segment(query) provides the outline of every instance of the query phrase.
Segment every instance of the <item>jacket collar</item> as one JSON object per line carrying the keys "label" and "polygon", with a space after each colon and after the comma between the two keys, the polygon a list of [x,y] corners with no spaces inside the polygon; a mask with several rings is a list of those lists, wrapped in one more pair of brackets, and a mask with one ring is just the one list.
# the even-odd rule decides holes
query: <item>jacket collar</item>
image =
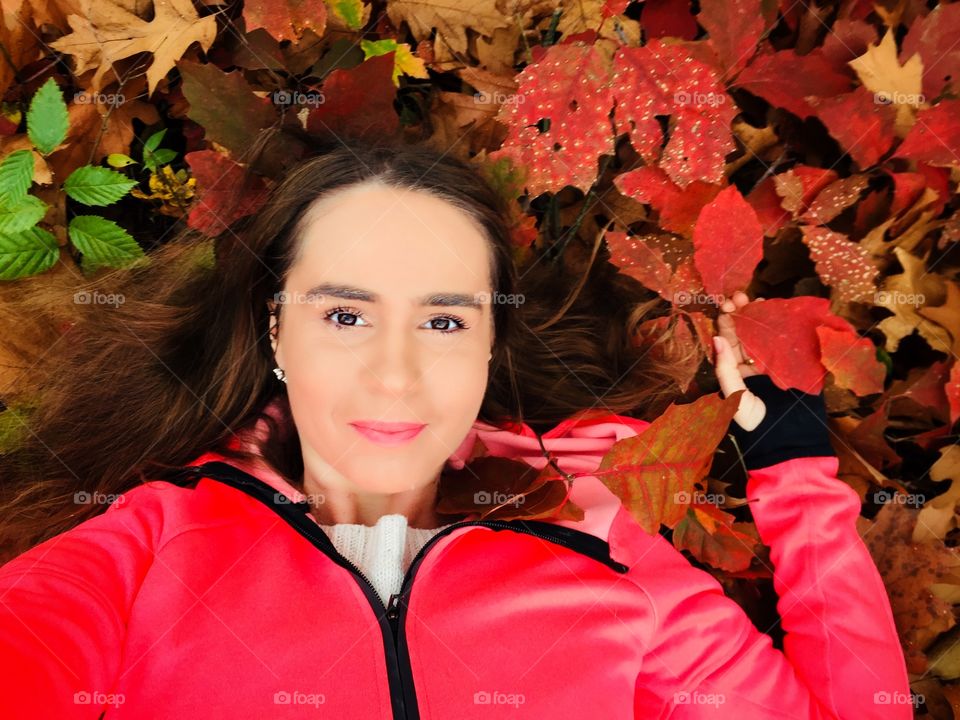
{"label": "jacket collar", "polygon": [[[616,441],[641,433],[650,422],[610,413],[584,411],[562,422],[543,434],[543,445],[555,458],[560,468],[567,472],[590,472],[596,469],[606,453]],[[493,455],[524,461],[539,470],[547,464],[534,431],[524,423],[504,428],[478,421],[471,428],[461,444],[447,460],[447,466],[460,470],[469,456],[476,439],[480,439]],[[570,499],[585,512],[583,521],[551,520],[555,524],[582,531],[609,542],[611,526],[622,504],[621,500],[597,478],[590,474],[574,479]],[[241,461],[226,457],[216,451],[207,451],[189,464],[198,465],[211,461],[226,462],[258,478],[294,502],[304,502],[307,498],[276,472],[259,456],[252,461]],[[228,446],[256,453],[255,438],[265,436],[268,428],[265,419],[261,419],[231,436]],[[276,400],[264,410],[277,418]],[[478,514],[465,519],[472,520],[480,518]]]}

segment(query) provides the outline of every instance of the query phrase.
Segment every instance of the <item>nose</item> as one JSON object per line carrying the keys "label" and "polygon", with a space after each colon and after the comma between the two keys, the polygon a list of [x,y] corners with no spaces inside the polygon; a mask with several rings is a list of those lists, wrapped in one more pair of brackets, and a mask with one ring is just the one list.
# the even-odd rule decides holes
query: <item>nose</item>
{"label": "nose", "polygon": [[367,363],[373,383],[395,394],[403,394],[418,381],[422,371],[420,367],[421,357],[414,331],[409,331],[402,328],[385,329],[375,342],[370,343]]}

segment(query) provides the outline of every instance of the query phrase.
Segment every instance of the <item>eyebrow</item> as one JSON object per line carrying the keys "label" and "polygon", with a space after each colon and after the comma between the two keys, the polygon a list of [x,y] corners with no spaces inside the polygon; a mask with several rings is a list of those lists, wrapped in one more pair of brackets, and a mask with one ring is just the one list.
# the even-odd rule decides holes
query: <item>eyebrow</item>
{"label": "eyebrow", "polygon": [[[329,283],[323,283],[307,290],[307,297],[312,298],[318,295],[327,295],[343,299],[376,303],[380,300],[380,296],[371,291],[352,286]],[[419,298],[420,304],[424,306],[457,307],[466,307],[479,310],[483,306],[474,296],[460,293],[438,293],[429,293]]]}

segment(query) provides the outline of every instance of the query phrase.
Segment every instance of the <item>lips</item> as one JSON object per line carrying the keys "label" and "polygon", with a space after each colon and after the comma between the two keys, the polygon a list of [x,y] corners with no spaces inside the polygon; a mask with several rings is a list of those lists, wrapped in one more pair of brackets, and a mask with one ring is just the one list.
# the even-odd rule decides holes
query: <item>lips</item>
{"label": "lips", "polygon": [[413,440],[427,425],[418,423],[393,423],[374,421],[350,423],[360,434],[372,442],[385,446],[396,446]]}
{"label": "lips", "polygon": [[400,432],[406,432],[423,428],[426,425],[422,423],[398,422],[370,421],[358,421],[350,424],[367,428],[379,432],[387,433]]}

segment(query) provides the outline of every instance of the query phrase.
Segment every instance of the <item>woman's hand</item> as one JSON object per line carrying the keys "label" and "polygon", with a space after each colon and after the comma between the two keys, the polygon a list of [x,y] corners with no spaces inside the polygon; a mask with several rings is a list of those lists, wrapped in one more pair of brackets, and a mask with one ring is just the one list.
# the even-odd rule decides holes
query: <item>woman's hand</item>
{"label": "woman's hand", "polygon": [[[748,431],[752,430],[758,426],[765,416],[766,408],[762,400],[747,388],[743,378],[761,374],[750,364],[744,361],[748,358],[737,336],[731,314],[748,304],[750,300],[744,292],[736,291],[732,299],[728,298],[720,306],[721,312],[717,320],[719,335],[713,340],[716,353],[715,370],[723,396],[727,397],[738,390],[744,389],[737,412],[733,418],[739,426]],[[759,298],[753,302],[762,302],[764,298]]]}

